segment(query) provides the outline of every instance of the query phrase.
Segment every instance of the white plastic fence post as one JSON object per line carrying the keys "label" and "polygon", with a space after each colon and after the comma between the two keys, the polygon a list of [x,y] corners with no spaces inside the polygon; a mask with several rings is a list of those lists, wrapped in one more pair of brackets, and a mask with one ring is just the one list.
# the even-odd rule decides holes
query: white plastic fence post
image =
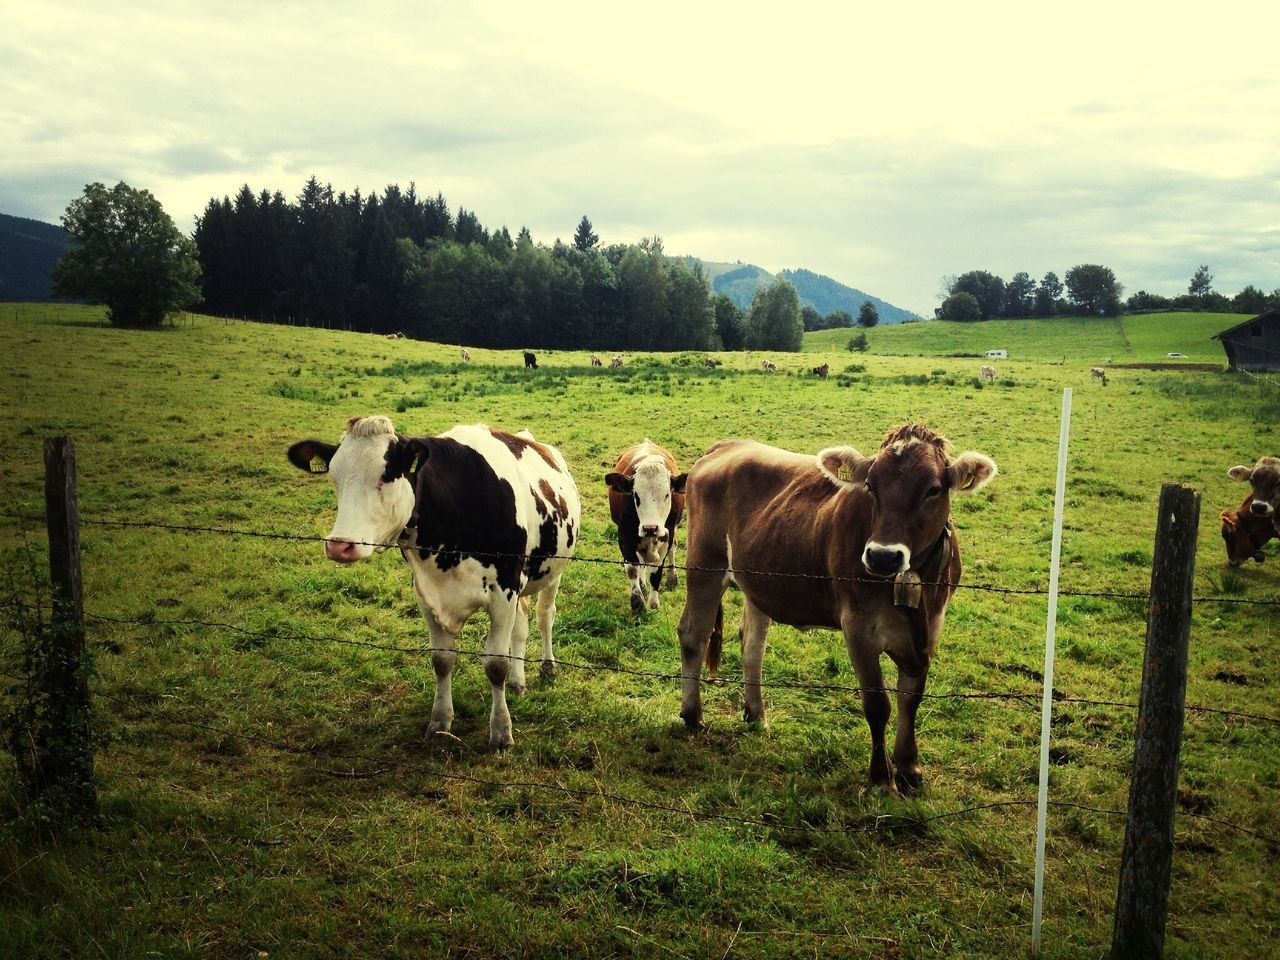
{"label": "white plastic fence post", "polygon": [[1033,919],[1032,955],[1038,957],[1040,948],[1047,814],[1049,746],[1056,634],[1056,624],[1067,456],[1072,396],[1072,390],[1068,386],[1063,393],[1055,496],[1043,678],[1040,756]]}

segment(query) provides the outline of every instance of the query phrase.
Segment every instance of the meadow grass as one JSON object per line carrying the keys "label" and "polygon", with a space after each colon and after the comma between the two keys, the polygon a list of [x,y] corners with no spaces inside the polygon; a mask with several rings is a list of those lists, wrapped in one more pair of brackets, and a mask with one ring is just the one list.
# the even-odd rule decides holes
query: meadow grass
{"label": "meadow grass", "polygon": [[[871,354],[834,356],[828,382],[808,375],[812,354],[777,356],[778,374],[760,371],[761,354],[724,354],[718,371],[699,366],[700,355],[630,354],[622,370],[591,369],[588,352],[539,351],[540,370],[524,372],[519,352],[474,349],[467,365],[452,346],[195,317],[159,331],[116,331],[93,308],[0,305],[0,343],[8,389],[0,477],[5,582],[30,599],[43,562],[42,512],[42,437],[68,433],[77,445],[86,604],[94,663],[103,825],[44,845],[22,828],[12,787],[0,799],[9,826],[0,845],[0,956],[769,956],[1016,956],[1029,954],[1044,599],[975,588],[1045,589],[1061,389],[1075,388],[1061,585],[1066,592],[1146,592],[1160,483],[1185,480],[1202,492],[1196,595],[1258,600],[1280,598],[1280,556],[1228,572],[1216,515],[1244,496],[1225,468],[1276,451],[1280,398],[1274,386],[1219,373],[1117,370],[1106,388],[1087,377],[1096,353],[1156,360],[1216,320],[1029,322],[979,339],[1013,349],[994,386],[978,383],[973,359],[887,355],[961,351],[932,323],[870,330]],[[967,585],[952,602],[928,693],[1023,693],[1026,699],[929,698],[919,712],[926,792],[904,801],[865,792],[868,738],[840,637],[774,626],[765,665],[767,725],[743,725],[739,685],[706,687],[707,731],[689,736],[678,719],[676,628],[684,589],[665,593],[661,611],[632,618],[625,583],[617,558],[602,481],[617,452],[646,435],[668,446],[686,468],[711,441],[745,435],[804,452],[843,442],[871,452],[888,428],[912,418],[996,459],[1002,472],[988,489],[954,504]],[[476,658],[464,656],[455,675],[455,738],[427,739],[433,675],[405,564],[391,553],[346,570],[324,561],[319,542],[109,525],[113,520],[320,538],[332,524],[333,490],[285,462],[286,445],[305,436],[336,440],[349,415],[388,412],[403,432],[425,434],[474,420],[532,431],[564,452],[583,494],[583,537],[559,598],[558,677],[511,702],[517,746],[503,755],[487,751],[488,686]],[[1103,956],[1108,948],[1124,818],[1134,727],[1143,648],[1144,602],[1069,595],[1061,599],[1051,786],[1050,812],[1043,956]],[[1190,711],[1184,740],[1167,957],[1259,955],[1278,933],[1275,848],[1214,820],[1280,837],[1280,727],[1236,716]],[[1194,607],[1188,703],[1274,717],[1280,685],[1275,608],[1203,602]],[[14,630],[5,630],[0,668],[20,674]],[[459,640],[462,651],[478,651],[485,626],[477,615]],[[737,645],[728,644],[724,674],[738,674]],[[830,353],[823,334],[806,337],[807,350]],[[741,599],[729,593],[726,614],[732,631]]]}

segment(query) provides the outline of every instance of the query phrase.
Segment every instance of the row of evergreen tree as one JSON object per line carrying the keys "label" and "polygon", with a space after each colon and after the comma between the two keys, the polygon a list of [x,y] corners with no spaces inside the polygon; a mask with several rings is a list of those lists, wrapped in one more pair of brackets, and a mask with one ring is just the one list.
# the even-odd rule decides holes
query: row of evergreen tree
{"label": "row of evergreen tree", "polygon": [[660,238],[603,247],[584,215],[571,243],[536,244],[526,228],[513,239],[506,227],[491,232],[463,207],[452,215],[443,195],[422,199],[413,187],[388,186],[381,194],[339,193],[312,177],[292,203],[280,193],[242,187],[235,197],[210,200],[193,233],[203,271],[205,309],[217,314],[383,332],[399,331],[414,338],[481,346],[654,350],[763,348],[784,350],[801,327],[798,303],[776,332],[760,317],[755,324],[726,298],[714,295],[701,269],[664,255]]}

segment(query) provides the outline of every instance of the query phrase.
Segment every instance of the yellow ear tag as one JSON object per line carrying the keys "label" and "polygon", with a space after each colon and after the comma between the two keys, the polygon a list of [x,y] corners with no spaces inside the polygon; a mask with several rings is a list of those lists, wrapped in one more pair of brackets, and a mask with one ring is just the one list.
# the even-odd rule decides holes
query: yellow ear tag
{"label": "yellow ear tag", "polygon": [[973,475],[970,475],[960,487],[959,490],[965,490],[972,486],[974,482],[975,478]]}
{"label": "yellow ear tag", "polygon": [[852,472],[850,466],[846,463],[842,462],[837,471],[836,475],[838,479],[845,482],[852,483]]}

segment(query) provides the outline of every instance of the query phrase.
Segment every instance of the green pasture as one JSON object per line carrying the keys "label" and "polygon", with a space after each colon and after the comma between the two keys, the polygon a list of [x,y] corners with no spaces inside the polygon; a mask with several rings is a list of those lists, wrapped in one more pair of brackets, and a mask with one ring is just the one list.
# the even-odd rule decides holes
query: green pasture
{"label": "green pasture", "polygon": [[[1168,358],[1169,351],[1186,354],[1186,362],[1226,363],[1224,351],[1213,335],[1244,320],[1237,314],[1175,312],[1114,317],[1067,317],[1044,319],[996,320],[975,323],[929,322],[878,326],[866,331],[870,353],[908,356],[962,354],[981,357],[987,350],[1006,349],[1011,360],[1048,363],[1073,361],[1090,363],[1177,362]],[[849,339],[862,330],[822,330],[804,335],[804,349],[808,352],[844,354]]]}
{"label": "green pasture", "polygon": [[[1231,320],[1200,315],[873,328],[867,355],[844,352],[849,330],[807,336],[805,355],[772,356],[780,372],[764,374],[760,354],[723,354],[715,371],[697,354],[628,355],[622,370],[591,369],[588,352],[539,351],[539,371],[524,371],[519,352],[475,349],[465,365],[453,346],[191,316],[158,332],[116,331],[92,308],[1,304],[5,415],[0,421],[0,542],[6,575],[1,659],[7,711],[20,672],[18,610],[42,599],[45,556],[42,513],[42,437],[69,434],[77,446],[86,607],[93,664],[102,824],[45,843],[18,808],[11,758],[0,752],[0,957],[1013,957],[1030,955],[1040,691],[1054,482],[1062,388],[1074,388],[1061,586],[1065,592],[1143,593],[1148,588],[1160,483],[1183,480],[1202,491],[1196,596],[1240,601],[1280,599],[1280,550],[1271,543],[1266,564],[1227,569],[1217,514],[1245,495],[1226,468],[1280,451],[1280,390],[1224,372],[1115,369],[1107,387],[1088,380],[1099,360],[1221,359],[1217,342],[1200,343]],[[727,644],[723,684],[705,688],[707,730],[690,736],[679,722],[676,631],[684,587],[665,594],[661,611],[632,619],[601,480],[620,450],[648,435],[688,466],[711,441],[745,435],[804,452],[847,442],[869,453],[892,425],[918,419],[1001,466],[991,487],[953,504],[966,583],[950,606],[918,727],[927,789],[902,801],[865,791],[869,741],[840,637],[774,626],[765,663],[767,726],[744,725],[736,645]],[[284,448],[304,436],[336,440],[350,415],[387,412],[403,432],[425,434],[474,420],[532,432],[565,452],[585,503],[581,541],[558,598],[558,676],[512,701],[516,747],[502,755],[487,751],[488,686],[477,659],[464,656],[454,677],[455,737],[427,738],[433,675],[405,563],[390,552],[349,570],[327,562],[317,541],[332,525],[332,488],[287,464]],[[1280,837],[1280,725],[1280,677],[1276,607],[1204,599],[1195,604],[1187,695],[1190,710],[1184,738],[1166,957],[1261,956],[1280,934],[1276,837]],[[1143,650],[1144,601],[1064,595],[1059,606],[1043,956],[1105,957],[1110,941]],[[1009,348],[993,386],[976,381],[976,360],[929,355]],[[461,649],[480,649],[480,615],[465,628]],[[817,353],[831,356],[830,380],[808,374]],[[725,616],[732,631],[741,603],[731,593]]]}

